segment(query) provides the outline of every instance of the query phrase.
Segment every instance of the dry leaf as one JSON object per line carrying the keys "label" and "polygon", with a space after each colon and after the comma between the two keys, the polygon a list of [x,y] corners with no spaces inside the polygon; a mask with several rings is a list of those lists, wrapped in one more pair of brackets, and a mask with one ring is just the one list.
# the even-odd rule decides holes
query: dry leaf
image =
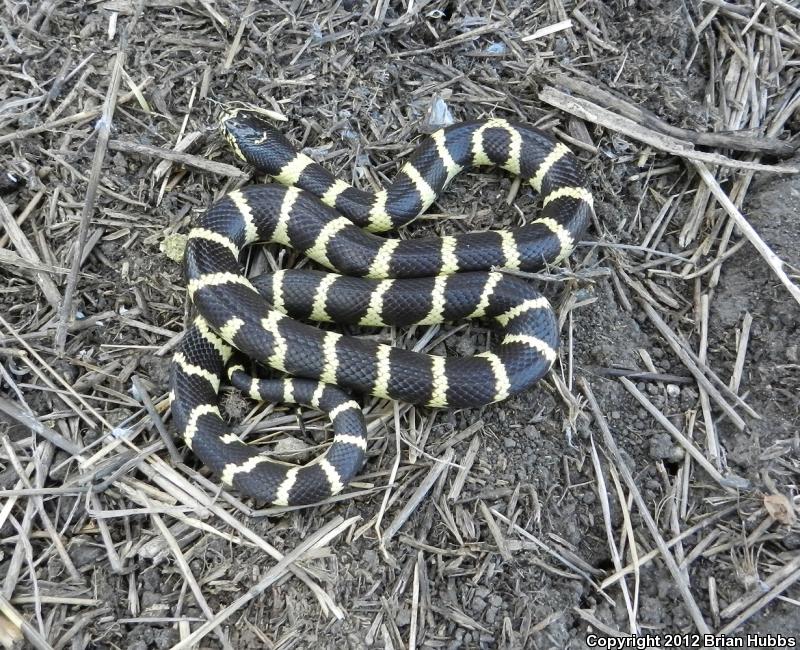
{"label": "dry leaf", "polygon": [[796,521],[796,515],[792,505],[788,498],[781,494],[772,494],[764,496],[764,506],[770,516],[782,524],[791,525]]}

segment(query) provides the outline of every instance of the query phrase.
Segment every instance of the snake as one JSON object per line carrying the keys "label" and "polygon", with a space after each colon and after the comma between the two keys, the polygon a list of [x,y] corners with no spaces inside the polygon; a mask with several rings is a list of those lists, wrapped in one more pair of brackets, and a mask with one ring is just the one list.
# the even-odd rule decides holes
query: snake
{"label": "snake", "polygon": [[[364,191],[339,179],[296,147],[256,109],[223,111],[219,126],[235,155],[274,181],[232,190],[194,220],[187,238],[183,264],[188,296],[196,312],[171,360],[171,413],[179,437],[222,484],[260,502],[281,506],[312,505],[339,493],[362,468],[368,447],[364,414],[353,393],[434,408],[480,407],[525,391],[549,372],[558,354],[558,322],[548,301],[518,272],[534,271],[566,259],[585,231],[593,213],[593,200],[582,165],[568,147],[531,125],[495,117],[451,124],[425,137],[387,186],[376,191]],[[539,217],[516,228],[400,239],[380,235],[410,223],[432,205],[456,175],[466,168],[493,166],[517,176],[541,196]],[[224,378],[254,400],[306,406],[328,414],[334,438],[324,452],[303,466],[279,461],[235,433],[220,412],[219,389]],[[489,350],[467,357],[435,356],[386,345],[367,337],[347,336],[320,322],[369,327],[427,325],[480,318],[495,326],[499,342]],[[285,269],[248,279],[239,260],[248,244],[275,243],[297,250],[323,269]]]}

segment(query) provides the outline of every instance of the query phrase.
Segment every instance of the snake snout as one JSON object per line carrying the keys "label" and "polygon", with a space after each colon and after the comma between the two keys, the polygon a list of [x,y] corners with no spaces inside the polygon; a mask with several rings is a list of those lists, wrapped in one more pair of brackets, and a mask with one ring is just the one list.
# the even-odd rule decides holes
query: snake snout
{"label": "snake snout", "polygon": [[225,136],[241,142],[247,142],[249,138],[254,138],[273,128],[265,120],[255,113],[250,111],[239,109],[232,109],[222,113],[220,121],[220,128]]}

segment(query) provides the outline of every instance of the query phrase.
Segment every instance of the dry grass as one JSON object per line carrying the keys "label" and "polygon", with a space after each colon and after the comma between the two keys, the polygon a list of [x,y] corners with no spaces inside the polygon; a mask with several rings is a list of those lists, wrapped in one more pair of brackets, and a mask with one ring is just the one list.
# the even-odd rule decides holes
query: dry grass
{"label": "dry grass", "polygon": [[[797,173],[797,110],[800,105],[800,12],[790,1],[693,1],[648,11],[632,2],[531,3],[421,1],[218,3],[190,0],[138,3],[109,0],[85,9],[74,3],[6,4],[0,70],[0,162],[28,182],[0,203],[0,646],[45,648],[340,647],[434,648],[559,646],[590,631],[619,636],[652,632],[778,632],[758,617],[798,603],[797,511],[800,442],[777,423],[755,466],[732,468],[725,456],[739,436],[751,436],[767,405],[750,398],[760,391],[753,313],[744,310],[725,363],[715,305],[727,266],[755,254],[784,302],[800,301],[797,273],[752,224],[745,207],[755,180]],[[427,113],[443,102],[458,119],[500,114],[548,128],[580,154],[593,180],[599,219],[568,268],[534,276],[556,300],[565,342],[556,372],[529,396],[475,413],[436,412],[373,400],[365,405],[370,434],[369,463],[348,492],[315,509],[255,509],[220,487],[170,435],[165,370],[189,312],[178,267],[160,250],[214,199],[250,178],[230,157],[213,129],[217,104],[246,101],[288,116],[286,131],[340,178],[375,189],[392,176],[427,123]],[[470,173],[414,231],[449,232],[516,223],[535,204],[508,179]],[[288,435],[322,444],[326,423],[320,414],[246,402],[229,394],[224,407],[249,438],[266,445]],[[489,335],[477,325],[367,334],[408,348],[461,354],[486,345]],[[649,348],[621,344],[610,353],[613,364],[595,366],[584,352],[614,333],[591,326],[596,312],[647,333]],[[252,272],[305,264],[294,252],[269,247],[248,257]],[[674,460],[653,460],[643,448],[662,433],[674,444]],[[796,359],[787,400],[798,411]],[[660,621],[642,604],[645,598],[659,601]],[[671,397],[690,396],[682,412]]]}

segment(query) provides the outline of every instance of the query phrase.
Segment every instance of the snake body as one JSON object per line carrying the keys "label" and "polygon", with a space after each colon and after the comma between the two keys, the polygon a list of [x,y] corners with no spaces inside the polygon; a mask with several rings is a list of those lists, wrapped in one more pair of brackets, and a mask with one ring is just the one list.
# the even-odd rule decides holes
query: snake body
{"label": "snake body", "polygon": [[[282,134],[252,112],[240,111],[225,115],[221,126],[235,153],[278,182],[248,186],[228,194],[197,219],[189,233],[184,261],[188,292],[198,314],[184,336],[172,364],[172,413],[179,433],[190,448],[228,487],[279,506],[314,503],[340,491],[361,467],[366,449],[366,429],[360,406],[348,391],[433,407],[457,408],[485,405],[525,390],[548,372],[555,359],[558,342],[557,322],[547,301],[520,278],[489,269],[500,267],[529,271],[566,258],[586,228],[593,204],[580,163],[567,148],[532,126],[495,119],[459,123],[438,131],[422,142],[386,189],[373,193],[361,191],[337,179],[294,147]],[[373,235],[408,223],[428,208],[456,174],[466,167],[495,165],[521,177],[543,197],[540,217],[515,229],[402,240]],[[225,371],[232,383],[255,399],[308,405],[328,413],[333,425],[334,440],[326,452],[303,467],[276,462],[232,433],[218,410],[218,390]],[[439,357],[403,350],[301,323],[296,318],[368,326],[430,324],[471,318],[487,318],[499,327],[500,343],[492,350],[464,358]],[[294,248],[332,272],[286,270],[248,280],[238,260],[243,249],[253,242],[274,242]],[[282,379],[261,379],[249,375],[233,351],[288,375]]]}

